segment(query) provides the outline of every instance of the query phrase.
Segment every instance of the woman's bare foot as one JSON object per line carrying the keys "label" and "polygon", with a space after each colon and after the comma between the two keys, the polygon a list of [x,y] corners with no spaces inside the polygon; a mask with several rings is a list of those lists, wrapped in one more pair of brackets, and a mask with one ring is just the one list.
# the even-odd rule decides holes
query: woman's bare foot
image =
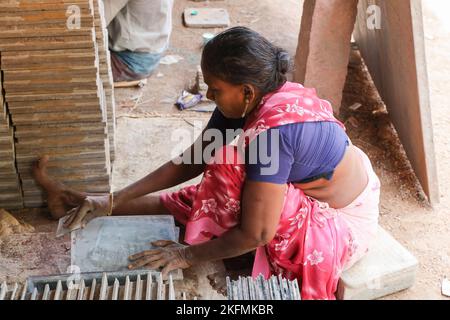
{"label": "woman's bare foot", "polygon": [[241,270],[229,270],[221,272],[217,272],[209,275],[207,277],[210,282],[211,286],[220,294],[225,295],[226,297],[227,293],[226,276],[230,277],[230,280],[236,280],[240,277],[238,276],[245,277],[250,276],[251,274],[251,269],[245,269]]}
{"label": "woman's bare foot", "polygon": [[50,178],[47,173],[47,168],[49,157],[45,155],[33,164],[33,176],[37,183],[44,189],[47,194],[47,202],[49,210],[53,218],[58,219],[66,215],[68,210],[77,206],[82,203],[82,202],[85,197],[82,193],[71,190],[62,184]]}

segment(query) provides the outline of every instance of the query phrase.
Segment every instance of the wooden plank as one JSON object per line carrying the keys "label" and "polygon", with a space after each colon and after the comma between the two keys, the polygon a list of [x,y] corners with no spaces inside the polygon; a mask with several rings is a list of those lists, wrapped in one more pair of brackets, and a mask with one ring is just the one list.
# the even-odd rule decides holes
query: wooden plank
{"label": "wooden plank", "polygon": [[[70,179],[74,178],[79,179],[90,179],[96,177],[102,177],[100,176],[106,177],[108,173],[105,164],[103,167],[97,168],[89,168],[85,166],[84,168],[77,170],[66,170],[62,167],[59,169],[53,169],[51,173],[50,172],[51,176],[60,179]],[[32,180],[34,179],[30,173],[23,171],[20,176],[22,180]]]}
{"label": "wooden plank", "polygon": [[14,70],[4,71],[4,78],[5,84],[9,84],[6,82],[19,81],[32,81],[49,79],[58,80],[75,80],[96,81],[97,77],[98,68],[95,66],[66,66],[63,68],[51,68],[43,70]]}
{"label": "wooden plank", "polygon": [[[439,202],[439,194],[430,107],[429,91],[424,41],[423,20],[420,0],[398,0],[394,1],[376,0],[360,0],[358,8],[358,15],[354,35],[362,54],[380,94],[386,105],[393,123],[396,129],[413,168],[429,200],[432,205]],[[381,28],[372,30],[367,27],[367,6],[377,4],[381,10]]]}
{"label": "wooden plank", "polygon": [[22,8],[20,7],[24,5],[35,4],[55,4],[59,3],[61,4],[82,3],[86,3],[90,1],[88,0],[1,0],[2,5],[6,6],[7,7],[15,7]]}
{"label": "wooden plank", "polygon": [[18,150],[31,150],[37,148],[43,147],[48,145],[52,148],[65,146],[80,146],[99,145],[103,144],[106,138],[107,138],[105,134],[99,135],[83,135],[77,136],[73,135],[69,136],[62,136],[46,137],[31,139],[24,139],[16,144]]}
{"label": "wooden plank", "polygon": [[16,149],[17,155],[27,153],[35,153],[39,152],[41,154],[45,154],[50,151],[54,149],[59,149],[61,150],[75,148],[83,148],[87,149],[98,148],[103,148],[105,144],[105,139],[94,139],[88,142],[80,143],[73,142],[73,144],[64,143],[64,141],[59,141],[57,145],[50,146],[46,145],[38,145],[34,146],[30,145],[16,145]]}
{"label": "wooden plank", "polygon": [[10,203],[14,204],[15,203],[20,203],[22,199],[20,194],[14,193],[10,192],[12,193],[5,194],[5,193],[0,194],[0,203],[6,203],[6,204]]}
{"label": "wooden plank", "polygon": [[319,97],[330,102],[335,113],[339,114],[344,86],[346,78],[349,58],[351,36],[356,15],[357,0],[305,0],[295,60],[295,67],[294,80],[316,90]]}
{"label": "wooden plank", "polygon": [[[2,152],[0,152],[0,161],[10,161],[14,162],[14,152],[13,148],[10,148],[6,150],[2,150]],[[0,177],[1,178],[2,178],[1,174]]]}
{"label": "wooden plank", "polygon": [[[56,174],[59,172],[76,173],[80,172],[81,173],[97,172],[95,173],[103,172],[105,173],[107,169],[104,162],[100,159],[89,159],[82,161],[77,159],[67,160],[67,167],[64,162],[52,162],[49,164],[48,171],[50,175]],[[25,172],[26,169],[31,170],[31,164],[26,164],[22,164],[18,166],[18,170]],[[8,184],[11,184],[15,181],[13,180]],[[31,177],[31,173],[27,175]],[[0,185],[3,185],[4,181]],[[26,175],[23,175],[24,178]]]}
{"label": "wooden plank", "polygon": [[[16,12],[12,15],[11,13],[7,12],[0,12],[0,24],[3,26],[18,26],[31,25],[35,26],[58,25],[62,26],[67,24],[67,15],[65,10],[55,10],[53,11],[47,11],[41,12],[37,11],[25,12]],[[92,27],[92,16],[86,11],[81,10],[79,18],[81,28],[82,27]]]}
{"label": "wooden plank", "polygon": [[3,180],[3,178],[0,182],[0,190],[4,191],[5,193],[8,189],[9,190],[15,189],[19,187],[19,183],[18,179],[14,173],[14,178],[9,180]]}
{"label": "wooden plank", "polygon": [[9,181],[13,180],[16,176],[15,174],[11,173],[0,173],[0,178],[2,181],[5,180],[9,180]]}
{"label": "wooden plank", "polygon": [[8,101],[8,106],[12,102],[29,102],[41,100],[50,101],[55,101],[71,99],[93,99],[97,98],[99,94],[98,91],[92,90],[78,90],[77,94],[65,93],[57,93],[28,95],[18,94],[10,94],[6,93],[6,97]]}
{"label": "wooden plank", "polygon": [[70,50],[60,50],[38,51],[18,51],[4,52],[1,58],[2,70],[19,70],[23,69],[28,70],[45,70],[45,69],[58,67],[62,68],[73,65],[78,65],[82,66],[89,65],[97,65],[97,59],[94,51],[87,49],[80,49],[85,52],[73,52],[77,49],[72,49]]}
{"label": "wooden plank", "polygon": [[[46,197],[46,193],[38,187],[30,188],[32,187],[27,187],[23,192],[24,199],[28,201],[32,199],[36,201],[43,202],[45,201]],[[79,185],[75,185],[76,189],[83,192],[96,193],[107,193],[110,189],[108,185],[97,186],[85,185],[77,184]],[[60,181],[58,177],[54,177],[59,181]],[[70,186],[70,188],[75,189],[74,187]],[[69,184],[64,184],[67,185],[69,188]]]}
{"label": "wooden plank", "polygon": [[[15,167],[14,162],[11,161],[3,162],[4,161],[0,162],[0,171],[4,172],[8,172],[13,173],[15,172]],[[1,144],[0,146],[1,148]]]}
{"label": "wooden plank", "polygon": [[[69,84],[65,86],[60,83],[52,87],[50,84],[46,87],[41,87],[30,85],[30,90],[24,91],[20,86],[8,87],[9,89],[6,97],[15,101],[31,101],[25,98],[35,95],[42,98],[51,95],[57,95],[64,98],[65,97],[76,98],[78,94],[84,94],[84,95],[97,93],[99,96],[103,95],[101,88],[98,88],[97,86],[85,83],[83,84],[75,83]],[[18,99],[23,95],[24,99]],[[100,100],[100,106],[104,103]],[[14,114],[13,112],[10,113]]]}
{"label": "wooden plank", "polygon": [[[23,195],[23,201],[33,201],[41,203],[45,202],[47,195],[44,190],[39,187],[32,187],[28,186],[24,188]],[[110,187],[107,182],[98,186],[94,186],[83,184],[74,184],[70,185],[66,183],[64,184],[74,190],[78,190],[79,192],[98,193],[107,193],[110,191]],[[22,195],[19,197],[10,197],[16,201],[21,200]],[[55,178],[64,183],[60,178],[57,177]]]}
{"label": "wooden plank", "polygon": [[[45,154],[49,155],[52,158],[62,161],[65,159],[72,159],[78,157],[79,159],[96,158],[100,158],[105,157],[104,150],[100,150],[97,148],[81,148],[65,148],[49,150],[45,150]],[[33,154],[29,153],[22,154],[18,153],[16,157],[17,163],[24,162],[35,161],[41,153],[37,153]]]}
{"label": "wooden plank", "polygon": [[66,11],[71,4],[77,4],[81,10],[91,10],[89,1],[74,1],[60,0],[62,1],[48,2],[39,1],[33,2],[18,1],[4,2],[2,0],[2,4],[0,7],[0,12],[5,12],[12,13],[16,12],[39,11],[47,11],[62,10]]}
{"label": "wooden plank", "polygon": [[40,137],[62,136],[79,135],[89,135],[91,134],[96,135],[105,134],[106,132],[104,123],[100,126],[95,123],[92,124],[88,123],[84,123],[84,125],[80,123],[76,123],[65,126],[60,124],[53,126],[46,127],[44,126],[19,126],[15,133],[15,137],[19,142],[23,139],[26,139]]}
{"label": "wooden plank", "polygon": [[[110,178],[108,174],[101,175],[95,174],[87,175],[89,174],[84,175],[82,174],[76,175],[78,174],[66,175],[63,174],[58,177],[64,182],[65,181],[72,181],[74,185],[76,180],[80,182],[78,184],[84,183],[82,184],[91,183],[96,183],[100,185],[104,184],[105,186],[109,182]],[[33,178],[29,177],[28,179],[22,179],[23,186],[24,190],[28,188],[33,188],[37,185],[36,184]]]}
{"label": "wooden plank", "polygon": [[92,32],[92,27],[82,27],[75,29],[68,29],[65,23],[58,27],[46,27],[41,25],[36,28],[35,26],[28,26],[28,25],[19,27],[14,25],[12,26],[3,26],[0,32],[0,39],[2,39],[2,42],[7,42],[11,39],[24,37],[29,38],[48,36],[48,35],[69,37],[76,36],[91,36]]}
{"label": "wooden plank", "polygon": [[71,112],[52,112],[54,113],[49,112],[47,113],[23,114],[12,114],[12,118],[15,125],[17,126],[25,124],[42,123],[56,123],[77,122],[90,121],[99,123],[99,127],[102,127],[102,122],[103,116],[98,112],[85,112],[81,113]]}
{"label": "wooden plank", "polygon": [[[18,108],[12,111],[11,113],[16,115],[23,114],[48,113],[52,112],[59,113],[64,113],[64,112],[69,114],[77,111],[77,106],[67,106],[59,105],[60,101],[58,101],[57,108],[46,107],[44,108],[30,107]],[[87,105],[82,107],[78,107],[79,112],[88,113],[97,112],[101,114],[102,110],[98,104],[91,106]],[[43,126],[52,125],[54,124],[46,124],[40,123],[38,124],[34,123],[29,126],[24,127],[22,126],[16,126],[16,128],[29,128]],[[71,124],[67,124],[67,126],[72,125],[76,125],[76,123]],[[18,134],[16,130],[15,135],[18,138]],[[90,122],[85,125],[90,126]],[[87,127],[86,130],[87,130],[91,127]],[[97,127],[101,127],[98,125],[97,123]],[[71,134],[69,131],[67,134]],[[53,125],[58,125],[57,123]],[[60,132],[63,134],[65,132]],[[49,134],[51,133],[49,130]]]}
{"label": "wooden plank", "polygon": [[95,96],[90,98],[84,97],[80,99],[75,99],[69,95],[59,97],[57,105],[54,101],[50,100],[26,99],[23,101],[18,100],[16,101],[8,101],[8,107],[10,111],[14,112],[19,109],[24,109],[31,108],[33,112],[40,109],[45,110],[51,110],[52,105],[54,107],[53,111],[58,111],[58,107],[67,108],[94,109],[100,107],[100,102],[99,97]]}
{"label": "wooden plank", "polygon": [[43,94],[51,92],[60,93],[76,93],[79,91],[92,90],[96,90],[98,87],[96,83],[91,81],[63,81],[57,80],[29,81],[24,80],[20,81],[12,81],[5,85],[5,90],[7,90],[9,94],[17,94],[21,93],[26,94]]}
{"label": "wooden plank", "polygon": [[50,89],[53,87],[63,87],[69,86],[71,89],[86,88],[92,89],[92,87],[97,87],[96,78],[86,78],[81,76],[68,78],[60,78],[55,74],[54,78],[46,77],[48,78],[35,79],[9,80],[4,86],[5,90],[9,91],[13,90],[18,91],[25,91],[19,88],[26,86],[32,89]]}
{"label": "wooden plank", "polygon": [[7,42],[0,42],[0,51],[7,52],[13,51],[50,50],[72,49],[89,48],[94,48],[95,44],[92,39],[92,35],[85,35],[81,36],[61,37],[49,36],[44,37],[24,38],[12,38]]}

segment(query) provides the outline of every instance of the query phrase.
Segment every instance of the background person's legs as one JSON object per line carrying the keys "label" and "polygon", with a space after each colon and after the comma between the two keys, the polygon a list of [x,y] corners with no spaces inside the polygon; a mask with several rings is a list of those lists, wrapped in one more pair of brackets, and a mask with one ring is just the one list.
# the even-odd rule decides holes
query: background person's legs
{"label": "background person's legs", "polygon": [[109,40],[109,46],[111,53],[111,61],[114,81],[130,81],[143,79],[148,77],[154,70],[158,66],[161,56],[168,47],[172,28],[172,16],[173,0],[141,0],[123,1],[109,5],[106,14],[110,20],[110,16],[114,15],[108,26]]}
{"label": "background person's legs", "polygon": [[300,32],[295,62],[296,70],[294,76],[295,81],[316,89],[320,98],[327,100],[332,104],[335,114],[339,114],[342,97],[342,93],[345,83],[349,58],[351,37],[356,19],[358,0],[305,0]]}
{"label": "background person's legs", "polygon": [[135,52],[148,52],[154,54],[162,54],[168,48],[170,37],[172,30],[172,18],[173,0],[133,0],[128,3],[127,8],[127,17],[130,27],[128,32],[130,39],[127,45],[126,49]]}

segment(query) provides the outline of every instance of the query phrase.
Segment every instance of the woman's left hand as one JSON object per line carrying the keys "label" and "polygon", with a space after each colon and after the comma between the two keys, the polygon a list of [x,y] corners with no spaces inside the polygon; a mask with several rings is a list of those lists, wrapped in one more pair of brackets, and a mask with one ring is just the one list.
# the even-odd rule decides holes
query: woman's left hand
{"label": "woman's left hand", "polygon": [[129,259],[132,263],[128,265],[129,270],[144,267],[151,269],[157,269],[162,267],[162,276],[166,277],[170,271],[177,269],[183,269],[191,267],[193,263],[191,258],[190,260],[188,256],[188,247],[172,241],[166,240],[160,240],[150,243],[154,246],[159,248],[148,250],[130,256]]}

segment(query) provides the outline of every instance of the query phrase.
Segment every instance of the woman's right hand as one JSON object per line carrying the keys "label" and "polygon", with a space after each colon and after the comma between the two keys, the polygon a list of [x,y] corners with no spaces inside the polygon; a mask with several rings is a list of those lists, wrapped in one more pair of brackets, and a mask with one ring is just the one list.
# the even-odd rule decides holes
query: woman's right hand
{"label": "woman's right hand", "polygon": [[106,216],[110,214],[112,204],[110,194],[103,194],[96,196],[87,196],[81,205],[73,209],[68,212],[69,217],[64,224],[64,227],[73,230],[83,227],[91,220],[95,218],[95,217]]}

